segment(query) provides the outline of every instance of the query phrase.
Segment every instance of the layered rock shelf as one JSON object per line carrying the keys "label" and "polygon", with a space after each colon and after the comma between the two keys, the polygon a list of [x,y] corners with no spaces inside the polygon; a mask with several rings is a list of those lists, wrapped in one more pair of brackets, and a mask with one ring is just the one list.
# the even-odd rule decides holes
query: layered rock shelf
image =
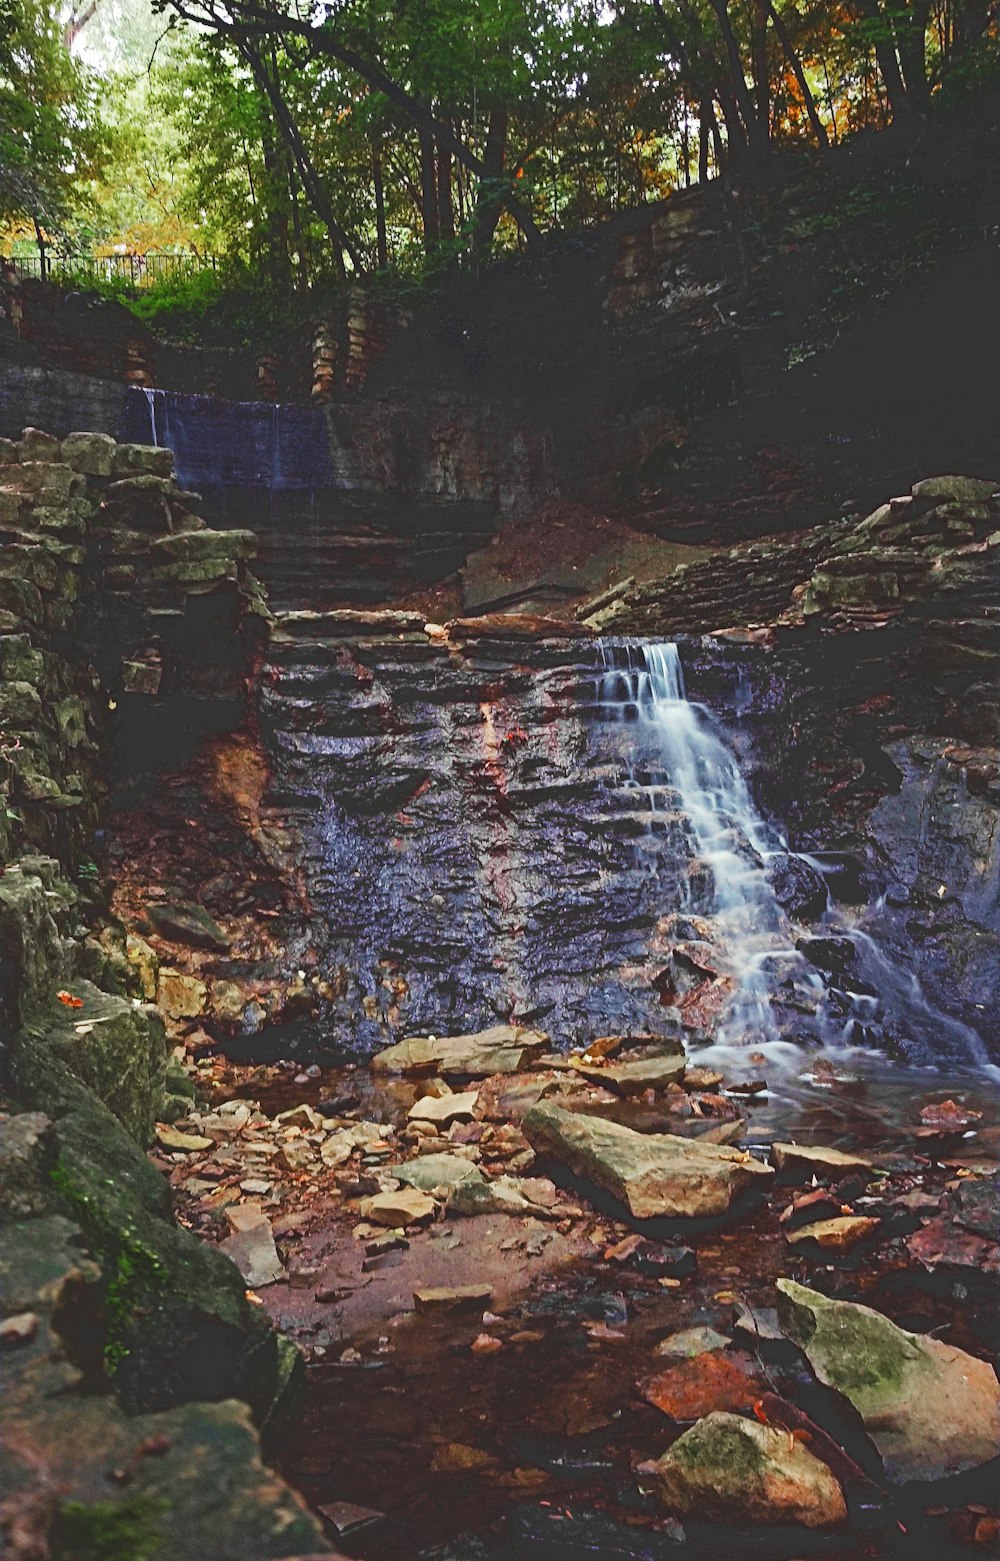
{"label": "layered rock shelf", "polygon": [[[1000,1451],[1000,1394],[982,1327],[998,1273],[996,1104],[972,1065],[995,1033],[981,1000],[1000,934],[985,883],[995,832],[1000,751],[981,740],[996,713],[994,611],[998,513],[992,482],[951,477],[918,482],[908,496],[771,548],[756,544],[591,601],[583,620],[511,612],[433,622],[411,608],[271,609],[254,573],[254,531],[210,526],[163,449],[29,430],[0,447],[0,848],[0,1183],[5,1537],[36,1527],[57,1549],[110,1520],[191,1561],[313,1557],[332,1541],[371,1557],[423,1555],[441,1541],[493,1559],[546,1545],[568,1467],[586,1495],[579,1544],[638,1556],[712,1525],[840,1532],[874,1501],[880,1533],[910,1522],[909,1487],[959,1475],[971,1483],[941,1522],[981,1544],[994,1532],[983,1475]],[[678,734],[695,730],[714,786],[730,744],[758,798],[812,854],[746,838],[739,857],[767,888],[776,975],[747,1046],[711,1048],[745,978],[738,930],[721,922],[711,853],[697,830]],[[952,1091],[852,1070],[877,1047],[926,1059],[929,1033],[958,1080]],[[669,742],[651,701],[667,649],[704,717],[668,688]],[[292,1434],[288,1464],[310,1507],[264,1464]],[[672,637],[679,626],[694,637],[648,652],[632,635]],[[459,1476],[476,1506],[446,1519]],[[816,1049],[838,1024],[852,1051]],[[311,1372],[304,1420],[296,1407],[306,1355]]]}

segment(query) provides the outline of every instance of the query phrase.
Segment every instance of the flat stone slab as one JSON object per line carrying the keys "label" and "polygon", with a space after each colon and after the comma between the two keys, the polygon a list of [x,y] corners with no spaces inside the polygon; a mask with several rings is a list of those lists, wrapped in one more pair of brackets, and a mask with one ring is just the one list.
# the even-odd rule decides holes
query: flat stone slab
{"label": "flat stone slab", "polygon": [[237,1230],[221,1244],[221,1248],[234,1262],[248,1285],[252,1289],[258,1289],[274,1283],[283,1277],[284,1269],[277,1251],[270,1222],[265,1216],[259,1215],[252,1222]]}
{"label": "flat stone slab", "polygon": [[563,1163],[621,1201],[635,1219],[666,1217],[706,1217],[725,1213],[740,1194],[754,1186],[766,1186],[773,1177],[773,1170],[736,1149],[666,1134],[642,1134],[602,1118],[565,1111],[557,1107],[537,1105],[525,1115],[521,1128],[532,1148]]}
{"label": "flat stone slab", "polygon": [[862,1419],[882,1459],[887,1477],[892,1483],[940,1479],[980,1465],[1000,1455],[1000,1384],[990,1364],[935,1338],[907,1333],[877,1311],[857,1303],[831,1299],[793,1281],[778,1279],[778,1316],[786,1336],[801,1348],[819,1380],[847,1398]]}
{"label": "flat stone slab", "polygon": [[417,1312],[441,1312],[461,1310],[474,1310],[486,1306],[492,1297],[492,1287],[487,1284],[478,1285],[426,1287],[415,1289],[412,1294]]}
{"label": "flat stone slab", "polygon": [[395,1192],[384,1192],[363,1200],[359,1207],[363,1218],[391,1228],[402,1228],[411,1223],[423,1223],[432,1218],[436,1210],[435,1202],[428,1194],[410,1186]]}
{"label": "flat stone slab", "polygon": [[837,1251],[848,1251],[859,1242],[873,1235],[882,1223],[878,1218],[848,1215],[818,1221],[802,1226],[788,1234],[786,1238],[791,1246],[812,1242],[824,1250]]}
{"label": "flat stone slab", "polygon": [[842,1524],[848,1515],[843,1490],[829,1467],[787,1432],[729,1412],[710,1413],[680,1437],[659,1460],[641,1465],[638,1472],[650,1483],[660,1504],[672,1513],[736,1525],[794,1523],[813,1529]]}
{"label": "flat stone slab", "polygon": [[472,1091],[439,1096],[425,1096],[414,1103],[407,1113],[408,1121],[427,1122],[442,1126],[447,1126],[456,1121],[471,1121],[478,1098],[478,1091]]}
{"label": "flat stone slab", "polygon": [[625,1096],[640,1095],[648,1089],[661,1092],[671,1084],[680,1082],[685,1073],[686,1061],[682,1054],[648,1057],[611,1063],[605,1066],[579,1065],[578,1071],[594,1082],[608,1087]]}
{"label": "flat stone slab", "polygon": [[871,1162],[861,1156],[830,1148],[792,1143],[776,1142],[770,1147],[775,1166],[782,1173],[798,1172],[805,1178],[815,1176],[843,1176],[856,1171],[867,1171],[871,1169]]}
{"label": "flat stone slab", "polygon": [[391,1174],[401,1181],[424,1192],[429,1192],[438,1187],[452,1188],[467,1182],[483,1183],[483,1175],[478,1166],[471,1161],[457,1154],[440,1153],[420,1156],[403,1164],[390,1166]]}
{"label": "flat stone slab", "polygon": [[515,1073],[530,1065],[533,1058],[549,1039],[541,1032],[501,1025],[479,1033],[447,1037],[410,1037],[375,1055],[370,1064],[372,1072],[435,1073],[473,1078],[485,1078],[495,1074]]}
{"label": "flat stone slab", "polygon": [[690,1359],[715,1351],[727,1348],[731,1341],[729,1337],[705,1325],[697,1325],[671,1333],[658,1343],[653,1353],[657,1356],[681,1359]]}

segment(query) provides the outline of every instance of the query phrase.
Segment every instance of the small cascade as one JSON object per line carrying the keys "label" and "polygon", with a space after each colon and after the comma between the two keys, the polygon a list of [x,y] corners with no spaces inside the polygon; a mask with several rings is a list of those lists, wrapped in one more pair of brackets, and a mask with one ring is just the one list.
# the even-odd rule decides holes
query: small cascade
{"label": "small cascade", "polygon": [[[896,970],[867,932],[848,922],[829,899],[820,931],[851,949],[835,982],[824,978],[798,949],[796,932],[778,900],[769,869],[776,860],[794,858],[786,840],[757,810],[738,762],[709,710],[688,700],[678,645],[624,640],[603,643],[603,670],[598,687],[599,714],[604,721],[624,725],[628,736],[626,785],[637,793],[648,827],[639,852],[656,872],[655,841],[683,819],[693,857],[685,909],[711,918],[712,934],[735,988],[715,1028],[716,1045],[784,1048],[792,1037],[835,1049],[889,1043],[918,1056],[988,1067],[983,1040],[972,1028],[930,1004],[913,973]],[[798,856],[808,870],[821,870],[810,856]]]}
{"label": "small cascade", "polygon": [[683,820],[693,858],[683,910],[712,917],[712,930],[736,987],[716,1032],[718,1040],[762,1044],[782,1038],[771,1000],[776,979],[790,975],[804,988],[806,1008],[821,1005],[825,989],[820,975],[810,969],[795,948],[794,935],[767,876],[768,861],[788,846],[757,812],[737,759],[722,739],[709,712],[688,701],[678,646],[672,643],[629,642],[604,646],[605,669],[598,692],[603,719],[628,724],[633,744],[626,785],[637,792],[652,835],[663,834],[679,814]]}

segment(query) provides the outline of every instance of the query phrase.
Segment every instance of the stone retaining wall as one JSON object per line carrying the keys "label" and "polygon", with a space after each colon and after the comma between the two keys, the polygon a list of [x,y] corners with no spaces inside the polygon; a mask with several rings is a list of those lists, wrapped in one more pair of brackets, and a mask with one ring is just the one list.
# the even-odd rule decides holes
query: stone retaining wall
{"label": "stone retaining wall", "polygon": [[256,544],[249,532],[212,532],[172,477],[170,454],[85,433],[58,440],[29,428],[18,441],[0,441],[0,1262],[4,1437],[0,1463],[0,1530],[18,1557],[26,1533],[48,1546],[68,1511],[97,1537],[111,1520],[141,1521],[166,1553],[206,1558],[280,1557],[323,1548],[319,1527],[290,1491],[262,1467],[250,1419],[276,1440],[300,1373],[297,1352],[270,1329],[231,1262],[172,1221],[167,1184],[144,1154],[171,1078],[162,1018],[150,1002],[150,961],[108,916],[101,867],[102,810],[108,783],[125,784],[137,767],[157,768],[152,726],[166,722],[168,744],[196,743],[200,732],[242,719],[248,671],[268,610],[246,563]]}

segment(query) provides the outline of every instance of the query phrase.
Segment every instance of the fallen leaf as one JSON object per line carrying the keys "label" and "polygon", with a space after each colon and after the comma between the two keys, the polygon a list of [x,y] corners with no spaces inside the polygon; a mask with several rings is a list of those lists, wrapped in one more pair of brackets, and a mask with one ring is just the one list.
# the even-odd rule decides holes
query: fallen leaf
{"label": "fallen leaf", "polygon": [[718,1410],[733,1412],[750,1409],[761,1399],[762,1381],[755,1373],[753,1358],[742,1352],[710,1351],[678,1363],[638,1384],[641,1396],[675,1421],[692,1421]]}
{"label": "fallen leaf", "polygon": [[961,1106],[952,1099],[948,1099],[942,1102],[934,1102],[924,1107],[920,1113],[920,1120],[926,1126],[949,1131],[962,1131],[972,1123],[981,1119],[982,1113]]}

